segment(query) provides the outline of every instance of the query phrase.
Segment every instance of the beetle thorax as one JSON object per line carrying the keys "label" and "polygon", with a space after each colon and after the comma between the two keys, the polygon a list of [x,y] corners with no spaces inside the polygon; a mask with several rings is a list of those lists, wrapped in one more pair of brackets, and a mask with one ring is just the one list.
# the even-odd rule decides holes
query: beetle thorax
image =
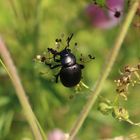
{"label": "beetle thorax", "polygon": [[63,67],[64,66],[68,67],[73,65],[76,64],[76,60],[75,56],[71,53],[67,53],[62,57],[61,62]]}

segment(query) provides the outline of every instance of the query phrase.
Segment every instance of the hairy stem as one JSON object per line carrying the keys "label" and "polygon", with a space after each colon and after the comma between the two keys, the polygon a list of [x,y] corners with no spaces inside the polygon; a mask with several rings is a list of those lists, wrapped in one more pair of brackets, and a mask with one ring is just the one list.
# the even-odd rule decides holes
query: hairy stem
{"label": "hairy stem", "polygon": [[115,42],[114,46],[110,52],[110,54],[107,59],[101,73],[101,75],[98,80],[92,93],[88,99],[81,112],[69,133],[69,138],[65,139],[68,140],[73,140],[73,139],[78,132],[80,128],[84,122],[96,100],[104,84],[107,77],[108,76],[115,61],[122,44],[128,30],[134,16],[140,1],[139,0],[135,0],[132,5],[121,28],[117,38]]}
{"label": "hairy stem", "polygon": [[37,123],[38,123],[38,122],[35,116],[29,103],[28,98],[26,95],[22,85],[20,81],[20,79],[18,75],[15,67],[12,60],[10,55],[3,41],[2,40],[1,38],[0,41],[0,55],[3,60],[3,63],[1,59],[0,62],[1,62],[3,66],[6,70],[9,76],[16,91],[17,96],[20,102],[25,114],[27,120],[31,128],[33,133],[36,140],[45,140],[47,139],[43,136],[42,136]]}

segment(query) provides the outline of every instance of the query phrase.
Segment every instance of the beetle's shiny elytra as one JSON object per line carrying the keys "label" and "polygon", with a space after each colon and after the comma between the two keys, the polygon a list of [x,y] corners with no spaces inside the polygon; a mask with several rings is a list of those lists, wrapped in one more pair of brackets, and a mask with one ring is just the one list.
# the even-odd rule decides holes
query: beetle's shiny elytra
{"label": "beetle's shiny elytra", "polygon": [[67,50],[64,50],[60,53],[61,63],[62,66],[59,74],[60,75],[60,79],[63,85],[67,87],[71,87],[75,86],[80,82],[82,73],[81,69],[82,69],[85,67],[81,64],[76,63],[76,59],[74,55],[71,53],[69,49],[65,49]]}
{"label": "beetle's shiny elytra", "polygon": [[82,67],[78,64],[75,64],[69,67],[65,67],[67,68],[63,67],[61,68],[60,73],[60,79],[63,85],[67,87],[72,87],[76,85],[80,82],[82,73],[81,68]]}

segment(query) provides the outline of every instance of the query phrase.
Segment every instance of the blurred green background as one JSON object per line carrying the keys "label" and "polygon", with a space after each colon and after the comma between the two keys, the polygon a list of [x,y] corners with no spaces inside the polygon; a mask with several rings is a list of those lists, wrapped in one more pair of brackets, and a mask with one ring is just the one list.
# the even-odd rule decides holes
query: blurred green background
{"label": "blurred green background", "polygon": [[[89,93],[89,91],[83,88],[80,95],[75,96],[73,99],[69,99],[69,96],[75,94],[74,89],[65,88],[61,83],[50,82],[47,76],[42,76],[36,71],[42,70],[41,67],[34,68],[36,64],[33,61],[36,55],[41,53],[49,47],[55,47],[55,39],[60,37],[63,32],[67,36],[74,32],[74,36],[71,43],[78,42],[78,49],[85,55],[91,54],[95,56],[95,60],[85,64],[85,68],[83,71],[83,77],[82,81],[92,88],[100,74],[104,61],[113,45],[121,24],[121,22],[118,26],[108,30],[103,30],[97,29],[90,24],[85,16],[85,7],[91,3],[91,1],[84,0],[80,1],[76,0],[68,0],[70,1],[61,0],[57,1],[53,0],[8,0],[4,1],[0,0],[0,35],[6,43],[19,73],[21,80],[34,112],[39,120],[46,134],[56,128],[58,128],[65,132],[69,131],[76,119],[85,103]],[[33,139],[29,126],[22,111],[21,106],[16,96],[15,91],[7,74],[0,64],[0,140],[18,140]],[[78,140],[96,140],[123,135],[127,136],[134,133],[139,134],[140,132],[140,128],[129,124],[125,122],[119,122],[112,117],[111,115],[107,116],[102,115],[97,109],[97,103],[88,116],[77,136]],[[119,71],[126,65],[137,65],[140,58],[140,29],[131,26],[115,63],[109,77],[108,78],[105,83],[101,94],[106,97],[112,100],[116,94],[114,81],[119,75]],[[140,102],[140,86],[136,86],[130,90],[130,94],[127,102],[124,102],[124,105],[130,112],[131,119],[135,122],[140,121],[140,108],[139,110]]]}

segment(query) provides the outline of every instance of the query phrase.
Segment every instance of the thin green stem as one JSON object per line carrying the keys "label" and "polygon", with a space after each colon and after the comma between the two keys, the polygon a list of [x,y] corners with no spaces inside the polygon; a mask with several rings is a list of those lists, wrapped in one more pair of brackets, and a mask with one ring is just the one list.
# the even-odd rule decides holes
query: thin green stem
{"label": "thin green stem", "polygon": [[140,123],[135,123],[128,119],[129,120],[125,120],[132,125],[139,126],[140,126]]}
{"label": "thin green stem", "polygon": [[12,80],[12,77],[6,67],[1,58],[0,61],[0,62],[7,73],[11,80]]}
{"label": "thin green stem", "polygon": [[107,77],[108,76],[115,61],[122,44],[126,35],[130,25],[134,16],[136,11],[139,4],[139,0],[135,0],[132,5],[121,28],[115,43],[114,46],[111,51],[106,62],[100,77],[99,78],[92,93],[87,100],[87,102],[84,106],[81,112],[69,133],[69,138],[66,138],[66,140],[73,140],[73,139],[78,132],[84,122],[96,100],[104,84]]}
{"label": "thin green stem", "polygon": [[118,94],[117,94],[113,102],[113,106],[116,106],[118,104],[119,96]]}
{"label": "thin green stem", "polygon": [[10,55],[3,41],[2,40],[1,38],[0,40],[0,55],[3,60],[3,62],[0,58],[0,61],[3,67],[4,67],[8,74],[16,91],[17,97],[18,97],[25,114],[27,120],[31,128],[33,133],[36,140],[46,140],[46,138],[44,135],[40,135],[43,133],[44,134],[42,131],[41,127],[38,121],[33,112],[28,100],[28,97],[26,95],[22,85],[20,81],[20,79],[18,75],[15,67],[12,60]]}

